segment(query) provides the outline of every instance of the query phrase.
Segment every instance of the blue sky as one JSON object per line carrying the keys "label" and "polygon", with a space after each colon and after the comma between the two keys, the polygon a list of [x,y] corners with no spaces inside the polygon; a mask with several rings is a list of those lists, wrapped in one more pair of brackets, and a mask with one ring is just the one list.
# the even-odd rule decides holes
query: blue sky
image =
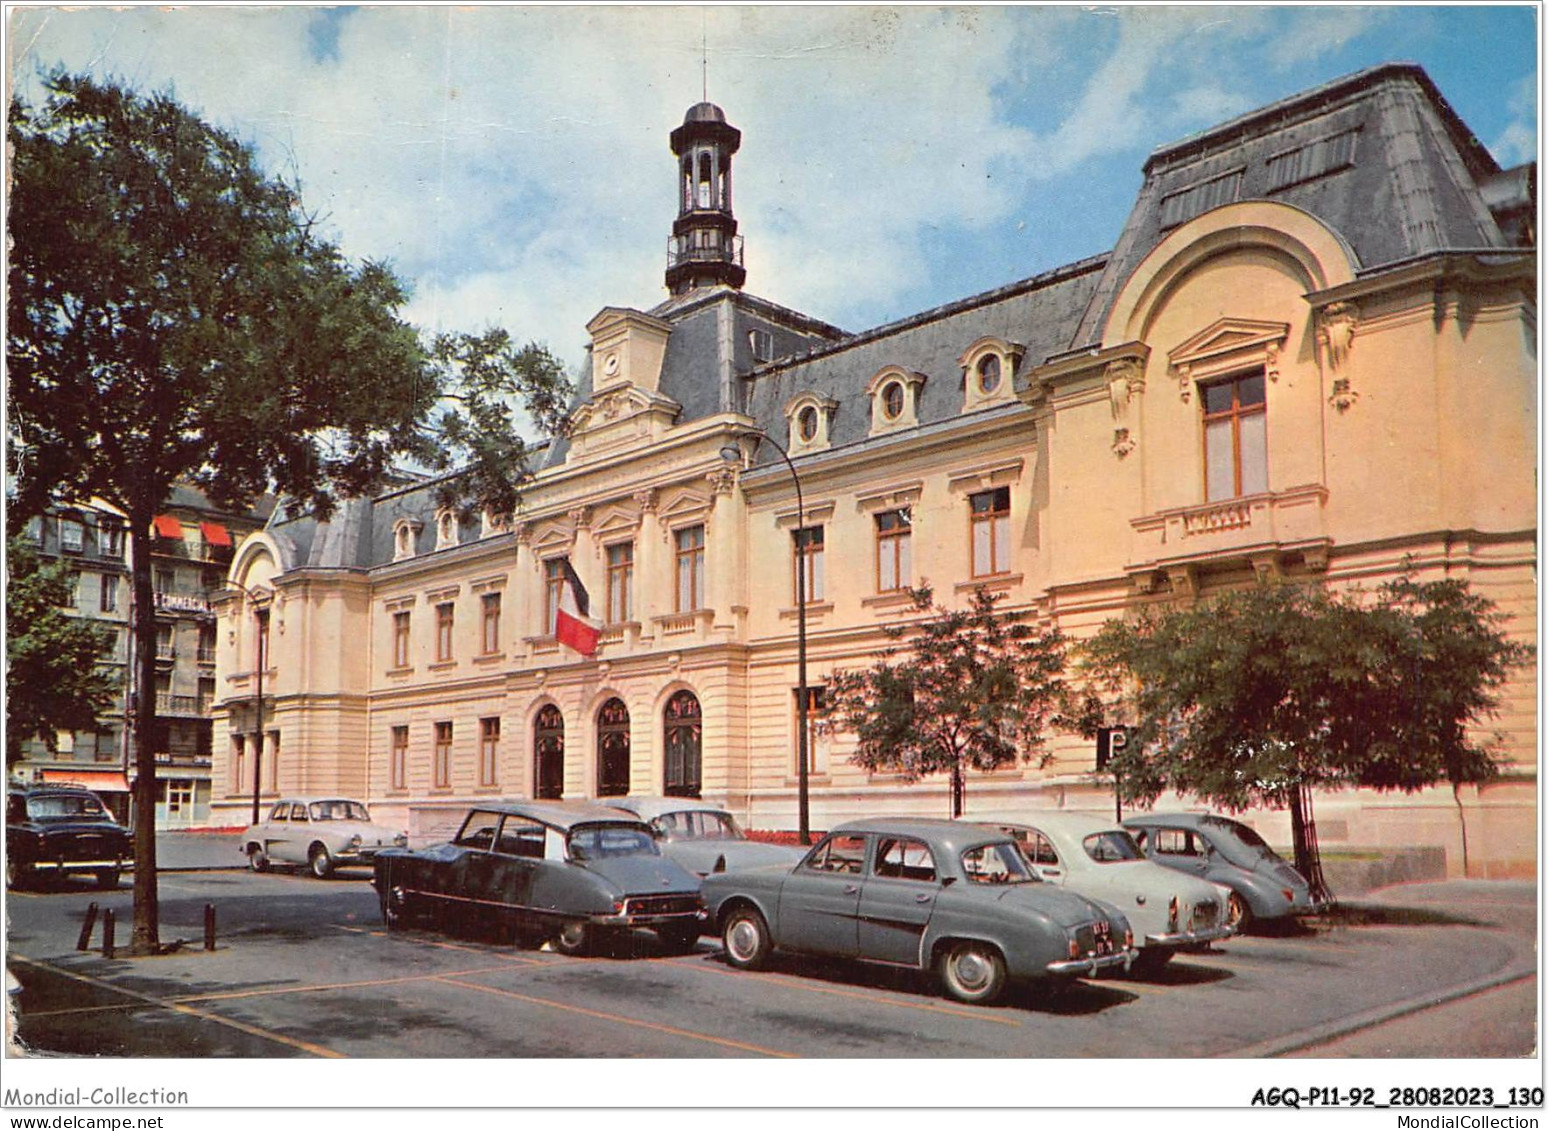
{"label": "blue sky", "polygon": [[1150,150],[1237,114],[1357,69],[1397,58],[1419,62],[1502,165],[1536,156],[1536,7],[1207,7],[802,8],[110,8],[12,10],[9,31],[12,74],[24,96],[35,92],[38,71],[57,65],[177,93],[185,102],[254,144],[268,168],[299,178],[307,207],[322,214],[349,255],[388,259],[415,287],[410,316],[427,327],[474,330],[495,322],[576,362],[583,354],[585,322],[604,305],[648,307],[659,301],[675,192],[667,135],[701,94],[701,38],[707,45],[709,94],[744,133],[734,175],[751,291],[855,331],[1103,251],[1118,238]]}

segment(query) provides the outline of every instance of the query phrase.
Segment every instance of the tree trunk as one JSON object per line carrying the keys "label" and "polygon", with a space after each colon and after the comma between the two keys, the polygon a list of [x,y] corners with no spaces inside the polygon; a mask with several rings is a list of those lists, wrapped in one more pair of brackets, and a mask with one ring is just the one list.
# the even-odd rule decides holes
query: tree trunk
{"label": "tree trunk", "polygon": [[1296,870],[1307,880],[1313,901],[1330,902],[1333,897],[1325,882],[1321,868],[1320,853],[1313,814],[1311,791],[1298,784],[1291,787],[1289,799],[1290,805]]}
{"label": "tree trunk", "polygon": [[962,765],[958,762],[952,764],[951,773],[951,815],[953,819],[962,817],[965,809],[965,783]]}
{"label": "tree trunk", "polygon": [[132,601],[131,643],[134,656],[132,746],[135,756],[136,778],[132,792],[134,863],[134,918],[131,947],[134,954],[153,954],[159,952],[159,920],[155,828],[158,790],[155,757],[156,702],[155,689],[156,632],[148,531],[152,515],[132,512],[129,517],[130,536]]}

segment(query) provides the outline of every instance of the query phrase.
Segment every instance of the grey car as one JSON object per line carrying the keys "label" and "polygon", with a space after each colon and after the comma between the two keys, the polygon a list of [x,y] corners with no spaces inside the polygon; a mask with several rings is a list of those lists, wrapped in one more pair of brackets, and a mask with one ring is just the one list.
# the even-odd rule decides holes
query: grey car
{"label": "grey car", "polygon": [[709,802],[686,798],[625,796],[605,799],[600,803],[631,813],[647,823],[657,837],[663,854],[699,876],[769,864],[793,865],[805,855],[807,849],[750,840],[729,812]]}
{"label": "grey car", "polygon": [[1014,840],[1002,832],[970,824],[926,819],[877,819],[848,822],[831,831],[794,867],[777,865],[709,875],[702,884],[706,908],[723,941],[726,959],[734,968],[757,969],[775,949],[936,971],[945,991],[960,1002],[985,1003],[997,998],[1009,980],[1040,981],[1094,974],[1101,969],[1129,965],[1136,956],[1129,924],[1121,913],[1041,881]]}
{"label": "grey car", "polygon": [[1150,861],[1191,874],[1231,889],[1227,904],[1227,923],[1240,931],[1257,919],[1270,920],[1317,913],[1327,906],[1311,897],[1308,881],[1279,855],[1246,823],[1210,813],[1161,813],[1133,815],[1123,821]]}

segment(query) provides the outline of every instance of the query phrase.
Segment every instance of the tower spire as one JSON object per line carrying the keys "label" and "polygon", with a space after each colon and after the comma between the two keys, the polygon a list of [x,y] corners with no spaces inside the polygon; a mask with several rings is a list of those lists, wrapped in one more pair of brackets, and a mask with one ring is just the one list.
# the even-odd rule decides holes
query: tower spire
{"label": "tower spire", "polygon": [[[688,109],[682,124],[670,136],[671,148],[677,159],[679,184],[679,213],[673,225],[666,275],[666,287],[676,296],[697,288],[723,284],[739,289],[745,281],[741,239],[732,209],[731,163],[740,143],[740,131],[726,122],[724,111],[706,99]],[[703,59],[704,85],[707,93],[707,50]]]}

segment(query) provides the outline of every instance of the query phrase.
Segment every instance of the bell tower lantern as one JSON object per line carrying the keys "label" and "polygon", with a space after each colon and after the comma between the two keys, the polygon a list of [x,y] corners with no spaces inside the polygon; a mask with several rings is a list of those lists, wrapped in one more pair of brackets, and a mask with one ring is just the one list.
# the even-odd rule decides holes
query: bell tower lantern
{"label": "bell tower lantern", "polygon": [[732,208],[731,158],[740,146],[740,131],[727,123],[722,109],[706,100],[689,108],[682,124],[670,134],[671,148],[677,159],[679,213],[673,225],[665,281],[670,292],[675,296],[694,289],[723,283],[739,289],[745,281],[742,246]]}

